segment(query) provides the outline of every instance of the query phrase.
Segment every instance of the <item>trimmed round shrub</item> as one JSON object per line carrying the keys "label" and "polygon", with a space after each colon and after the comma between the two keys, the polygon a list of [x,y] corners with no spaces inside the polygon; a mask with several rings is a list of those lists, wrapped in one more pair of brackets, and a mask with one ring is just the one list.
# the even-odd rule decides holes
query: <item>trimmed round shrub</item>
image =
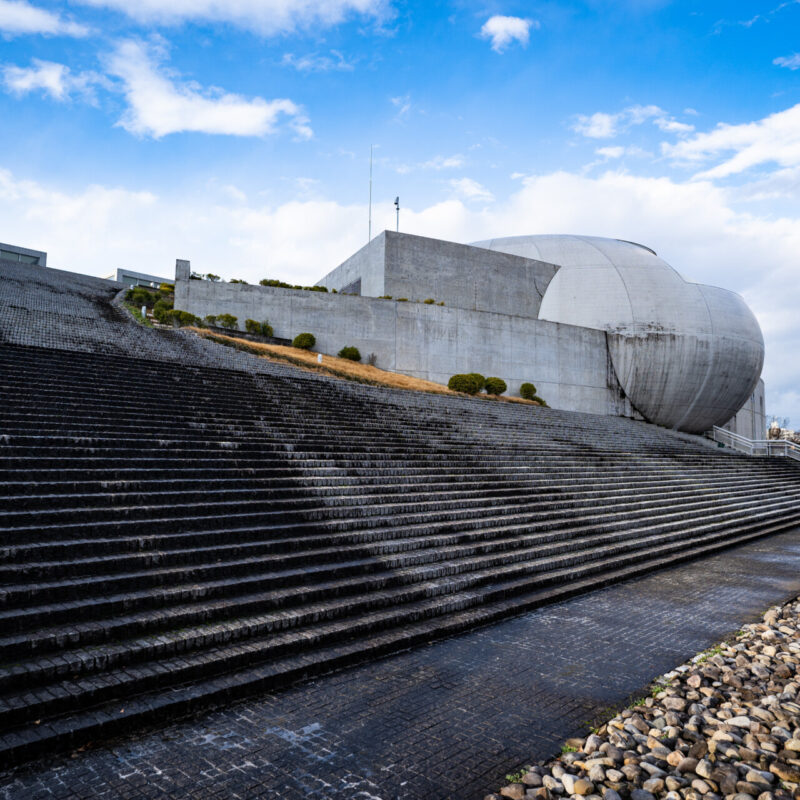
{"label": "trimmed round shrub", "polygon": [[425,304],[431,305],[435,303],[435,300],[432,298],[428,298],[423,301],[424,305]]}
{"label": "trimmed round shrub", "polygon": [[536,387],[532,383],[526,382],[521,384],[520,389],[520,396],[525,399],[532,400],[536,399]]}
{"label": "trimmed round shrub", "polygon": [[361,355],[359,350],[354,346],[345,346],[337,354],[339,357],[357,362],[361,362]]}
{"label": "trimmed round shrub", "polygon": [[217,315],[216,320],[217,326],[229,329],[236,329],[238,326],[238,318],[230,314],[226,313],[224,314]]}
{"label": "trimmed round shrub", "polygon": [[456,374],[451,377],[448,382],[448,388],[454,391],[461,392],[472,395],[478,394],[482,387],[482,381],[477,378],[475,374]]}
{"label": "trimmed round shrub", "polygon": [[292,342],[292,346],[297,348],[309,350],[315,345],[316,340],[314,335],[308,332],[304,332],[297,335]]}
{"label": "trimmed round shrub", "polygon": [[507,389],[507,385],[505,381],[497,377],[489,377],[486,379],[485,386],[486,392],[491,395],[502,395]]}
{"label": "trimmed round shrub", "polygon": [[484,389],[486,385],[486,378],[482,374],[478,373],[468,373],[479,383],[479,387],[478,392]]}

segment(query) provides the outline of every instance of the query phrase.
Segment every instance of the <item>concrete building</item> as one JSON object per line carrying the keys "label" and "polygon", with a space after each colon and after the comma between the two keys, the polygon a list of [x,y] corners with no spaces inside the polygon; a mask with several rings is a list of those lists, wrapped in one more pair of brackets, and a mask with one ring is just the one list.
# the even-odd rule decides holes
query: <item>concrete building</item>
{"label": "concrete building", "polygon": [[38,266],[46,267],[47,263],[47,253],[45,252],[0,242],[0,260],[8,261]]}
{"label": "concrete building", "polygon": [[116,271],[105,277],[105,279],[116,281],[123,284],[128,287],[139,286],[144,286],[150,288],[156,288],[162,283],[172,283],[171,279],[160,277],[138,272],[125,268],[118,268]]}
{"label": "concrete building", "polygon": [[444,383],[456,372],[475,372],[502,377],[516,395],[522,382],[531,381],[550,405],[559,409],[628,416],[696,434],[722,424],[751,438],[760,438],[765,428],[762,373],[764,342],[756,318],[739,296],[726,290],[688,282],[649,248],[628,241],[576,236],[525,236],[491,240],[468,245],[385,231],[318,282],[328,293],[190,280],[189,262],[178,262],[175,306],[201,316],[226,312],[238,317],[241,328],[245,319],[269,320],[278,336],[288,338],[306,330],[315,334],[319,352],[335,353],[345,345],[356,345],[363,354],[374,353],[380,367]]}

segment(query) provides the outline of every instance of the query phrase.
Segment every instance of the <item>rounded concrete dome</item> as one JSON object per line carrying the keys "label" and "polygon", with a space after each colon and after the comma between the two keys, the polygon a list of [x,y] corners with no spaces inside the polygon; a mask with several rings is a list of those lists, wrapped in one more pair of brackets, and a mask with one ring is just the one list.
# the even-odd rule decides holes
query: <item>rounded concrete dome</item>
{"label": "rounded concrete dome", "polygon": [[606,331],[612,365],[622,389],[636,409],[650,422],[686,431],[699,433],[726,422],[741,408],[756,387],[763,366],[764,342],[757,320],[739,295],[723,289],[689,282],[650,249],[631,242],[592,236],[515,236],[476,243],[475,245],[556,264],[560,267],[546,289],[539,312],[540,319]]}

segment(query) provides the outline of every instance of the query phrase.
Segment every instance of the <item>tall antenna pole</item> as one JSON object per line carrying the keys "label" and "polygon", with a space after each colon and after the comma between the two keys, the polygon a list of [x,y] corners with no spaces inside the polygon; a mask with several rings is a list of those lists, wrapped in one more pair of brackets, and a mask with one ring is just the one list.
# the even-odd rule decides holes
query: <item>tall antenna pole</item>
{"label": "tall antenna pole", "polygon": [[370,147],[370,158],[369,181],[369,211],[368,234],[368,244],[371,240],[371,222],[372,200],[372,183],[373,161],[373,144]]}

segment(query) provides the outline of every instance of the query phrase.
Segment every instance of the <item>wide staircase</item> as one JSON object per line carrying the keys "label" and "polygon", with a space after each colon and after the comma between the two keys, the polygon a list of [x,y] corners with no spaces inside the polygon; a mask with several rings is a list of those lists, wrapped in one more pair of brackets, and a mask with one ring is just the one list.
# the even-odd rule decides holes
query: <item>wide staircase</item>
{"label": "wide staircase", "polygon": [[557,599],[800,524],[800,468],[795,461],[737,456],[643,423],[475,399],[451,398],[363,387],[287,369],[250,372],[167,360],[5,342],[0,347],[0,755],[5,766],[45,752],[70,748],[483,624]]}

